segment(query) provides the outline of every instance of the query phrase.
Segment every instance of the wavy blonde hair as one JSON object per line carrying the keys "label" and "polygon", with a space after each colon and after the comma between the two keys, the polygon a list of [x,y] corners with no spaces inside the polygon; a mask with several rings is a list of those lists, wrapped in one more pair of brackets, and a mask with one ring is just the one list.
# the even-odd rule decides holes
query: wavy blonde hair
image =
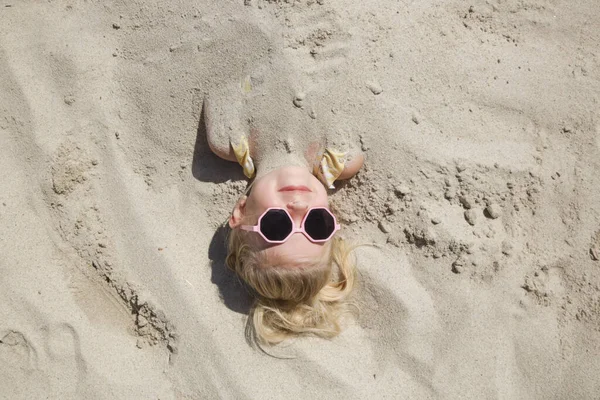
{"label": "wavy blonde hair", "polygon": [[323,258],[311,260],[299,260],[291,264],[275,257],[269,257],[266,252],[257,250],[247,243],[248,233],[239,229],[232,229],[229,235],[226,263],[236,274],[254,290],[256,299],[248,318],[249,335],[260,344],[276,344],[291,336],[304,335],[313,335],[326,338],[334,337],[341,331],[340,320],[343,315],[351,310],[351,305],[347,300],[356,283],[356,272],[354,260],[351,254],[352,248],[341,239],[336,237],[324,244]]}

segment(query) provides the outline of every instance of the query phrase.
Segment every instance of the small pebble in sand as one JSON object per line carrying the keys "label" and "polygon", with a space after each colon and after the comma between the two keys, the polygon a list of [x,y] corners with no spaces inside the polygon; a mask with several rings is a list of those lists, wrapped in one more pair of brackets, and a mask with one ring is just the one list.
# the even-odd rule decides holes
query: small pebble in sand
{"label": "small pebble in sand", "polygon": [[414,112],[411,118],[412,122],[418,125],[420,123],[421,119],[420,115],[416,112]]}
{"label": "small pebble in sand", "polygon": [[148,320],[142,315],[138,315],[137,325],[141,328],[142,327],[146,326],[148,324]]}
{"label": "small pebble in sand", "polygon": [[68,105],[72,105],[75,101],[75,100],[74,96],[70,95],[68,95],[64,97],[64,103]]}
{"label": "small pebble in sand", "polygon": [[468,210],[472,208],[473,206],[473,201],[470,197],[462,195],[458,197],[461,204],[464,208]]}
{"label": "small pebble in sand", "polygon": [[435,217],[431,219],[431,222],[435,225],[437,225],[441,223],[441,219],[437,217]]}
{"label": "small pebble in sand", "polygon": [[473,209],[469,209],[465,211],[464,215],[465,219],[470,225],[474,226],[476,222],[477,219],[477,215],[475,210]]}
{"label": "small pebble in sand", "polygon": [[395,234],[397,235],[392,234],[388,236],[388,237],[386,240],[387,243],[391,244],[396,247],[400,247],[402,244],[402,239],[401,235]]}
{"label": "small pebble in sand", "polygon": [[462,256],[453,262],[452,267],[452,272],[459,274],[463,272],[464,270],[464,266],[466,263],[466,259]]}
{"label": "small pebble in sand", "polygon": [[112,25],[113,29],[117,30],[121,28],[120,24],[116,23],[113,23]]}
{"label": "small pebble in sand", "polygon": [[507,256],[511,256],[513,252],[513,246],[510,242],[506,241],[503,241],[501,245],[501,252],[505,255]]}
{"label": "small pebble in sand", "polygon": [[466,166],[461,162],[456,165],[456,170],[460,173],[464,171],[465,169],[466,171]]}
{"label": "small pebble in sand", "polygon": [[293,103],[296,107],[301,108],[303,107],[303,102],[306,96],[305,93],[301,92],[298,92],[295,96],[293,100]]}
{"label": "small pebble in sand", "polygon": [[474,254],[475,250],[475,243],[468,243],[465,250],[467,254]]}
{"label": "small pebble in sand", "polygon": [[311,108],[308,114],[309,114],[309,115],[312,119],[316,119],[317,117],[316,111],[315,110]]}
{"label": "small pebble in sand", "polygon": [[447,200],[452,200],[456,195],[456,194],[455,190],[451,189],[449,189],[445,191],[444,196]]}
{"label": "small pebble in sand", "polygon": [[409,187],[405,185],[399,185],[394,187],[395,194],[400,197],[406,196],[407,195],[411,193],[411,191]]}
{"label": "small pebble in sand", "polygon": [[374,94],[377,95],[381,94],[383,91],[382,87],[381,86],[378,82],[374,81],[370,81],[366,83],[367,88]]}
{"label": "small pebble in sand", "polygon": [[317,3],[320,5],[322,5],[326,2],[323,0],[317,0]]}
{"label": "small pebble in sand", "polygon": [[388,233],[391,231],[391,227],[390,226],[387,222],[383,221],[380,221],[378,225],[379,229],[384,233]]}
{"label": "small pebble in sand", "polygon": [[496,219],[501,216],[502,209],[499,205],[495,203],[492,203],[487,206],[485,210],[486,212],[486,216],[487,216],[492,219]]}

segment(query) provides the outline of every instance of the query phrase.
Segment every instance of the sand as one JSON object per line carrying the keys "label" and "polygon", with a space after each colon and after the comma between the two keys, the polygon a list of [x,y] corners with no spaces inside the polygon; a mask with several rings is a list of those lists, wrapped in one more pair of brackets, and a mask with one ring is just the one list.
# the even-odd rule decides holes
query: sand
{"label": "sand", "polygon": [[[72,398],[181,399],[219,398],[578,399],[598,398],[600,390],[600,8],[595,0],[358,1],[309,0],[163,1],[2,1],[0,14],[0,399]],[[265,122],[265,134],[324,134],[362,148],[367,160],[359,175],[337,186],[330,199],[344,225],[341,235],[363,246],[356,251],[361,283],[354,296],[361,314],[333,341],[304,337],[262,352],[247,343],[243,330],[251,299],[224,266],[224,221],[246,184],[240,167],[217,158],[208,150],[202,108],[206,92],[234,87],[248,77],[263,85],[264,96],[248,112]],[[283,151],[290,143],[273,140],[273,151]],[[262,80],[248,75],[264,67]]]}

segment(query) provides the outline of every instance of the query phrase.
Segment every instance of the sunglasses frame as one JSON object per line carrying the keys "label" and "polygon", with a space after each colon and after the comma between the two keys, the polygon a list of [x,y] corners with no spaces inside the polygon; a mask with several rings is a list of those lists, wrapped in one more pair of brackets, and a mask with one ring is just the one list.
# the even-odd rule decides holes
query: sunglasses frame
{"label": "sunglasses frame", "polygon": [[[322,243],[331,239],[337,231],[341,229],[341,226],[337,222],[335,215],[327,207],[312,207],[308,209],[299,227],[296,227],[293,219],[290,214],[285,208],[277,207],[270,207],[261,214],[256,225],[241,225],[239,229],[259,233],[262,238],[268,243],[275,244],[280,244],[286,242],[294,233],[301,233],[310,241],[314,243]],[[264,216],[271,210],[283,210],[286,214],[292,223],[292,229],[288,236],[282,240],[276,241],[268,239],[260,230],[260,223]],[[304,228],[306,219],[312,210],[317,210],[319,209],[324,209],[333,217],[334,225],[334,229],[330,235],[325,239],[318,240],[311,238]]]}

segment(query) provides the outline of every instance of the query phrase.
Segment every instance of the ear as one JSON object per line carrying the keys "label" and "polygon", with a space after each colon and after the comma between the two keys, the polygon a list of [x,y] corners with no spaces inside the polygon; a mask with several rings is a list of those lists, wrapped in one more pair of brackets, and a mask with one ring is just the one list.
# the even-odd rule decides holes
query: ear
{"label": "ear", "polygon": [[229,226],[233,229],[241,225],[243,218],[245,214],[245,209],[247,198],[247,196],[242,196],[235,205],[229,220]]}

